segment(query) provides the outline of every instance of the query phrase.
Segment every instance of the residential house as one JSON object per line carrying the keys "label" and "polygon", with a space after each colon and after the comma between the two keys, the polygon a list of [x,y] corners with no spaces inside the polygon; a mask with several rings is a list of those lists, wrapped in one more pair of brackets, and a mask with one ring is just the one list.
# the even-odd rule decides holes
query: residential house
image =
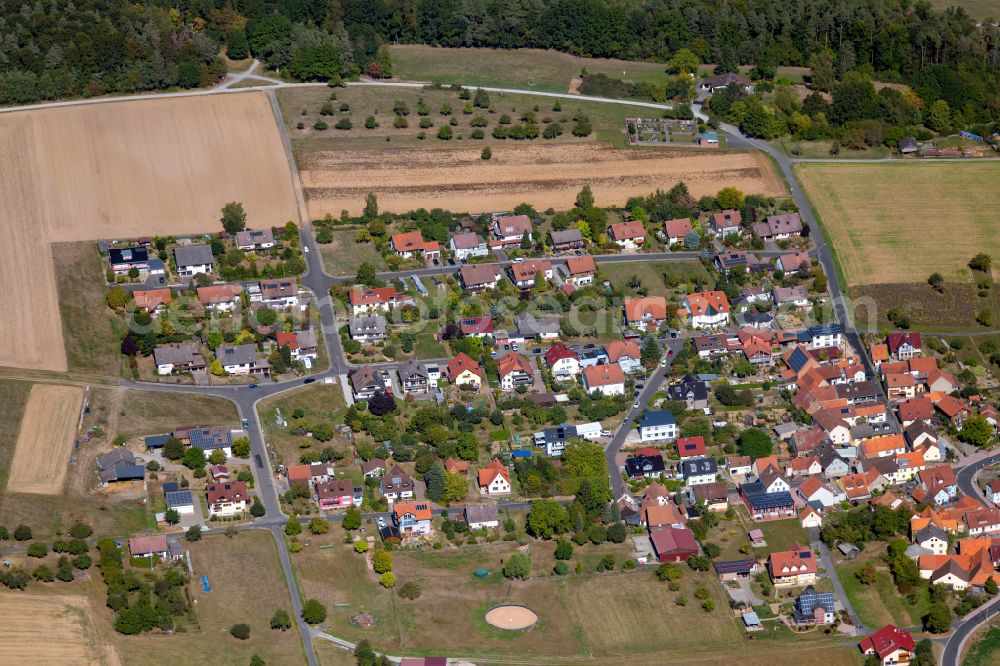
{"label": "residential house", "polygon": [[645,229],[642,223],[637,220],[631,220],[627,222],[613,224],[608,227],[609,238],[620,246],[623,250],[637,250],[645,243]]}
{"label": "residential house", "polygon": [[422,256],[427,260],[440,259],[440,244],[436,241],[424,241],[421,231],[417,231],[398,233],[391,236],[390,241],[390,249],[397,255],[405,259]]}
{"label": "residential house", "polygon": [[626,325],[638,328],[655,327],[667,320],[667,307],[666,298],[659,296],[639,298],[626,298],[624,302],[624,317]]}
{"label": "residential house", "polygon": [[360,467],[364,478],[380,478],[386,473],[386,460],[379,458],[375,458],[371,460],[362,462]]}
{"label": "residential house", "polygon": [[907,360],[920,354],[922,350],[921,339],[920,333],[907,331],[897,331],[889,334],[886,341],[891,356],[899,360]]}
{"label": "residential house", "polygon": [[842,491],[831,486],[825,483],[818,477],[810,477],[804,480],[796,490],[796,493],[810,506],[820,506],[825,510],[838,505],[846,499],[846,494]]}
{"label": "residential house", "polygon": [[397,368],[397,370],[404,395],[419,395],[428,393],[430,390],[430,385],[429,374],[425,365],[413,359],[409,359]]}
{"label": "residential house", "polygon": [[696,502],[704,500],[707,510],[714,512],[723,512],[727,511],[729,506],[728,499],[729,490],[725,483],[717,481],[701,484],[696,484],[692,486],[692,492]]}
{"label": "residential house", "polygon": [[795,513],[795,503],[790,493],[786,491],[780,492],[768,493],[758,480],[740,485],[739,493],[754,521],[776,520],[793,517]]}
{"label": "residential house", "polygon": [[148,252],[147,248],[140,246],[125,248],[112,248],[108,250],[108,254],[111,267],[115,275],[125,275],[132,269],[143,271],[148,269]]}
{"label": "residential house", "polygon": [[681,379],[669,385],[666,392],[669,400],[674,401],[684,402],[688,410],[702,410],[708,407],[708,388],[705,382],[692,375],[686,375]]}
{"label": "residential house", "polygon": [[194,245],[180,245],[174,248],[174,252],[177,274],[183,277],[211,273],[213,269],[213,254],[210,245],[196,244]]}
{"label": "residential house", "polygon": [[272,229],[252,230],[254,229],[245,229],[237,232],[235,236],[235,243],[238,248],[246,252],[257,252],[270,249],[275,246],[275,241]]}
{"label": "residential house", "polygon": [[368,288],[352,289],[349,293],[349,301],[352,309],[352,313],[355,317],[381,310],[387,312],[398,306],[413,304],[413,297],[404,293],[399,293],[393,286],[375,289]]}
{"label": "residential house", "polygon": [[186,343],[175,343],[159,344],[154,347],[154,360],[159,375],[169,375],[176,371],[189,371],[202,370],[206,368],[206,363],[204,357],[195,343]]}
{"label": "residential house", "polygon": [[314,361],[318,359],[318,342],[315,331],[311,329],[306,330],[286,332],[278,332],[276,335],[276,345],[279,349],[287,346],[293,361],[300,361],[307,359]]}
{"label": "residential house", "polygon": [[179,489],[167,491],[167,484],[164,484],[164,496],[167,509],[173,509],[182,515],[189,515],[194,513],[194,499],[193,492],[188,489],[183,490]]}
{"label": "residential house", "polygon": [[806,505],[799,510],[798,515],[801,526],[806,529],[813,528],[818,528],[822,527],[822,517],[820,513],[810,505]]}
{"label": "residential house", "polygon": [[459,271],[458,277],[463,290],[470,292],[477,292],[489,289],[495,288],[501,278],[501,272],[498,264],[478,264],[472,265],[462,266]]}
{"label": "residential house", "polygon": [[209,517],[216,516],[233,516],[241,514],[248,510],[251,502],[246,483],[241,481],[229,481],[222,483],[209,483],[206,489]]}
{"label": "residential house", "polygon": [[691,530],[686,527],[670,528],[653,531],[649,537],[657,561],[662,563],[671,562],[683,562],[698,554],[699,547]]}
{"label": "residential house", "polygon": [[334,479],[334,472],[332,467],[326,463],[313,463],[311,464],[292,465],[287,468],[287,476],[289,484],[298,483],[311,487],[317,484],[328,482]]}
{"label": "residential house", "polygon": [[811,260],[807,251],[785,254],[779,257],[776,262],[776,269],[788,274],[796,272],[800,270],[808,270],[811,266]]}
{"label": "residential house", "polygon": [[698,88],[699,92],[712,94],[721,88],[725,88],[731,85],[736,86],[748,94],[754,92],[754,86],[748,77],[739,74],[729,72],[705,78],[698,83]]}
{"label": "residential house", "polygon": [[639,435],[641,442],[668,441],[678,437],[678,427],[674,416],[670,410],[663,409],[661,410],[651,410],[644,413],[638,424]]}
{"label": "residential house", "polygon": [[481,495],[501,495],[510,494],[512,488],[510,473],[508,469],[501,461],[494,459],[487,465],[479,470],[478,475],[478,483]]}
{"label": "residential house", "polygon": [[464,509],[465,521],[471,530],[476,530],[494,528],[499,527],[499,520],[498,505],[491,503],[479,504],[467,505]]}
{"label": "residential house", "polygon": [[995,505],[1000,505],[1000,479],[992,479],[986,486],[984,490],[986,498]]}
{"label": "residential house", "polygon": [[720,238],[724,238],[730,235],[740,236],[742,231],[741,227],[742,221],[742,216],[740,211],[729,209],[714,213],[709,217],[709,227],[714,235]]}
{"label": "residential house", "polygon": [[298,282],[293,278],[261,279],[254,289],[250,291],[251,301],[261,303],[268,307],[280,309],[299,307],[300,303]]}
{"label": "residential house", "polygon": [[431,534],[432,529],[432,512],[429,504],[422,501],[412,502],[408,501],[393,504],[393,524],[400,537],[408,537]]}
{"label": "residential house", "polygon": [[165,559],[169,556],[169,551],[167,543],[167,536],[163,534],[140,537],[133,537],[128,540],[128,549],[131,557],[146,557],[148,558],[157,557]]}
{"label": "residential house", "polygon": [[[915,450],[932,444],[937,450],[937,438],[935,429],[927,423],[923,421],[917,421],[904,428],[904,436],[911,450]],[[940,460],[940,457],[933,460],[925,450],[925,459],[929,462]]]}
{"label": "residential house", "polygon": [[553,276],[553,271],[551,262],[544,260],[534,260],[530,259],[519,263],[513,263],[508,266],[507,271],[510,278],[514,285],[522,289],[531,289],[535,284],[538,276],[542,276],[547,280],[551,280]]}
{"label": "residential house", "polygon": [[813,455],[795,458],[786,463],[785,472],[786,477],[793,478],[807,477],[822,474],[823,468],[818,456]]}
{"label": "residential house", "polygon": [[534,383],[533,371],[528,360],[516,352],[509,352],[498,359],[498,369],[501,391],[510,392],[521,386],[529,387]]}
{"label": "residential house", "polygon": [[918,473],[919,485],[936,504],[943,505],[958,497],[958,485],[952,468],[947,464],[928,468]]}
{"label": "residential house", "polygon": [[902,435],[896,434],[891,434],[867,439],[860,444],[859,451],[860,458],[869,458],[894,457],[898,454],[904,454],[907,450],[905,441]]}
{"label": "residential house", "polygon": [[970,511],[966,511],[963,516],[963,521],[966,526],[966,533],[971,537],[982,537],[994,535],[1000,531],[1000,510],[993,508],[989,508],[980,506]]}
{"label": "residential house", "polygon": [[783,587],[813,585],[816,581],[817,567],[815,555],[811,548],[799,545],[793,545],[792,550],[772,552],[768,559],[768,569],[775,587]]}
{"label": "residential house", "polygon": [[730,305],[724,291],[712,291],[710,292],[698,292],[687,295],[684,300],[683,306],[687,313],[687,323],[693,328],[697,329],[723,326],[728,322],[730,309]]}
{"label": "residential house", "polygon": [[917,392],[917,386],[915,378],[910,373],[892,373],[884,375],[884,380],[887,397],[891,400],[907,400],[915,397]]}
{"label": "residential house", "polygon": [[915,652],[915,643],[912,637],[908,632],[893,625],[887,625],[874,633],[862,639],[858,644],[861,651],[864,655],[875,655],[884,666],[904,666],[910,663],[912,656]]}
{"label": "residential house", "polygon": [[474,317],[463,319],[459,321],[459,330],[463,337],[473,337],[481,339],[494,334],[494,326],[492,317],[486,316]]}
{"label": "residential house", "polygon": [[553,252],[561,252],[585,248],[586,244],[581,232],[578,228],[571,228],[559,231],[550,231]]}
{"label": "residential house", "polygon": [[790,485],[782,475],[777,465],[770,465],[762,469],[758,474],[758,480],[765,492],[769,493],[790,492]]}
{"label": "residential house", "polygon": [[224,345],[217,348],[215,355],[222,365],[224,370],[231,375],[268,374],[271,368],[268,360],[259,358],[256,344],[245,344],[243,345]]}
{"label": "residential house", "polygon": [[223,451],[227,458],[232,456],[232,431],[228,428],[220,426],[196,426],[179,428],[172,433],[173,438],[180,440],[185,445],[201,449],[207,457],[217,450]]}
{"label": "residential house", "polygon": [[227,465],[212,465],[209,469],[209,477],[214,481],[220,481],[229,480],[230,476],[230,472]]}
{"label": "residential house", "polygon": [[685,235],[693,230],[693,227],[690,218],[677,218],[669,220],[664,223],[664,232],[670,246],[671,245],[683,243]]}
{"label": "residential house", "polygon": [[449,382],[454,385],[469,385],[478,390],[486,379],[485,374],[478,362],[463,352],[459,352],[448,364],[446,368],[447,376]]}
{"label": "residential house", "polygon": [[916,397],[897,404],[899,419],[903,427],[907,428],[916,422],[921,422],[928,425],[933,417],[934,409],[934,404],[928,399],[924,397]]}
{"label": "residential house", "polygon": [[236,284],[221,284],[197,288],[198,299],[201,305],[206,308],[218,312],[232,312],[240,303],[244,290],[243,286]]}
{"label": "residential house", "polygon": [[935,407],[945,415],[952,423],[956,428],[960,428],[971,415],[971,411],[967,403],[951,395],[944,395],[935,403]]}
{"label": "residential house", "polygon": [[350,382],[352,386],[354,396],[356,400],[367,400],[373,397],[376,393],[386,391],[387,387],[384,379],[378,369],[368,365],[362,365],[350,375]]}
{"label": "residential house", "polygon": [[603,428],[599,421],[574,425],[564,424],[534,433],[533,439],[536,446],[545,448],[546,456],[557,456],[561,455],[568,440],[575,438],[585,439],[594,442],[602,436]]}
{"label": "residential house", "polygon": [[687,486],[696,486],[702,484],[712,483],[716,481],[718,473],[718,467],[715,459],[710,457],[701,457],[680,461],[679,470]]}
{"label": "residential house", "polygon": [[772,299],[775,305],[779,307],[785,305],[793,305],[797,308],[806,308],[810,306],[808,290],[805,285],[797,285],[792,287],[775,287],[772,292]]}
{"label": "residential house", "polygon": [[158,289],[141,290],[133,292],[133,297],[136,307],[144,309],[150,314],[154,315],[164,311],[172,300],[172,291],[168,288]]}
{"label": "residential house", "polygon": [[726,458],[726,466],[731,478],[739,476],[745,477],[751,474],[752,470],[752,464],[749,456],[728,455]]}
{"label": "residential house", "polygon": [[521,312],[514,317],[518,339],[524,340],[533,339],[545,340],[558,338],[561,331],[560,320],[558,316],[536,316],[529,312]]}
{"label": "residential house", "polygon": [[658,478],[665,472],[665,464],[662,455],[656,455],[639,455],[629,458],[625,462],[625,471],[628,476],[634,479],[649,478]]}
{"label": "residential house", "polygon": [[641,351],[639,345],[633,340],[613,340],[605,345],[604,348],[610,362],[618,364],[624,373],[631,374],[641,371],[642,369]]}
{"label": "residential house", "polygon": [[372,315],[365,315],[358,317],[351,317],[348,322],[349,332],[350,338],[363,343],[373,342],[386,339],[387,335],[387,321],[385,317],[381,315],[376,314]]}
{"label": "residential house", "polygon": [[609,396],[625,395],[625,376],[619,365],[608,364],[604,365],[589,366],[583,369],[583,387],[588,394],[596,392]]}
{"label": "residential house", "polygon": [[589,349],[583,348],[577,352],[579,356],[581,370],[586,367],[611,363],[610,362],[603,347],[594,347]]}
{"label": "residential house", "polygon": [[740,577],[749,578],[760,570],[760,562],[755,558],[744,558],[737,560],[713,560],[713,565],[721,582],[729,582],[738,580]]}
{"label": "residential house", "polygon": [[130,450],[118,447],[96,458],[96,463],[99,479],[102,486],[112,483],[128,481],[141,480],[145,479],[145,468],[137,460],[135,456]]}
{"label": "residential house", "polygon": [[543,354],[544,358],[552,373],[555,381],[567,381],[580,374],[581,370],[579,355],[574,351],[562,343],[555,343],[548,348]]}
{"label": "residential house", "polygon": [[761,368],[771,367],[774,364],[771,344],[761,337],[754,335],[745,337],[742,343],[742,348],[744,356],[754,367]]}
{"label": "residential house", "polygon": [[498,216],[491,226],[491,231],[495,240],[490,244],[497,246],[519,245],[524,237],[532,241],[532,223],[528,215],[518,215],[514,216]]}
{"label": "residential house", "polygon": [[470,466],[468,462],[449,457],[444,460],[443,465],[445,472],[450,473],[456,473],[464,475],[468,475]]}
{"label": "residential house", "polygon": [[793,619],[796,624],[802,626],[826,625],[835,623],[836,617],[834,594],[830,592],[817,592],[813,587],[809,586],[797,597],[793,610]]}
{"label": "residential house", "polygon": [[799,236],[803,230],[803,226],[799,213],[785,213],[787,214],[770,215],[764,221],[753,224],[753,230],[762,240],[766,241],[787,239],[793,236]]}
{"label": "residential house", "polygon": [[676,440],[676,448],[680,460],[699,457],[706,455],[706,445],[703,436],[695,436],[691,437],[681,437]]}
{"label": "residential house", "polygon": [[400,501],[413,500],[415,485],[413,478],[397,464],[381,477],[380,484],[380,491],[390,504]]}
{"label": "residential house", "polygon": [[933,524],[929,524],[917,532],[913,535],[914,542],[927,550],[932,554],[939,555],[943,555],[947,554],[949,544],[949,540],[947,532],[938,526]]}
{"label": "residential house", "polygon": [[645,527],[651,532],[663,529],[684,527],[687,520],[682,508],[677,506],[670,498],[669,493],[665,487],[654,481],[647,487],[640,505],[640,524]]}
{"label": "residential house", "polygon": [[473,232],[465,232],[456,234],[450,239],[449,244],[451,250],[455,258],[459,261],[464,261],[471,257],[486,256],[489,254],[489,249],[485,240],[477,234]]}
{"label": "residential house", "polygon": [[594,282],[596,271],[596,264],[593,257],[588,255],[577,257],[569,257],[564,264],[560,266],[560,271],[563,276],[564,282],[572,285],[576,287],[581,287],[589,285]]}
{"label": "residential house", "polygon": [[352,481],[348,479],[335,479],[315,484],[315,495],[320,509],[336,509],[360,506],[363,498],[362,488],[354,486]]}

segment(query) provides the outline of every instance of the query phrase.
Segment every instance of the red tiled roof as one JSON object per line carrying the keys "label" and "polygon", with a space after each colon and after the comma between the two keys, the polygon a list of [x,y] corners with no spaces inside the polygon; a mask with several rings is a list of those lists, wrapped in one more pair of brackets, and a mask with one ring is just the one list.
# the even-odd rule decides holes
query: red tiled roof
{"label": "red tiled roof", "polygon": [[665,232],[668,238],[682,237],[693,229],[690,218],[677,218],[675,219],[667,220],[664,224]]}
{"label": "red tiled roof", "polygon": [[627,322],[637,322],[642,321],[645,315],[649,315],[653,320],[665,320],[667,315],[667,307],[666,298],[659,296],[653,296],[642,298],[626,298],[624,304],[625,317]]}
{"label": "red tiled roof", "polygon": [[487,487],[499,476],[503,477],[510,484],[510,475],[509,471],[503,463],[498,460],[494,459],[486,466],[480,469],[478,473],[479,487]]}
{"label": "red tiled roof", "polygon": [[915,643],[911,635],[906,631],[890,624],[861,640],[859,646],[863,653],[873,652],[882,659],[899,650],[904,650],[911,654],[915,652]]}
{"label": "red tiled roof", "polygon": [[701,316],[712,310],[719,313],[728,313],[731,309],[727,298],[724,292],[720,291],[711,291],[709,292],[698,292],[690,294],[686,297],[686,303],[693,317],[694,316]]}
{"label": "red tiled roof", "polygon": [[566,358],[579,359],[578,354],[561,342],[552,345],[545,351],[544,356],[547,363],[551,366],[560,360]]}
{"label": "red tiled roof", "polygon": [[199,301],[202,305],[207,305],[230,302],[238,298],[243,292],[243,287],[239,285],[226,284],[201,287],[197,289]]}
{"label": "red tiled roof", "polygon": [[222,483],[212,483],[207,485],[207,497],[209,504],[214,504],[221,501],[228,501],[232,502],[243,501],[249,501],[249,497],[246,483],[241,481],[230,481]]}
{"label": "red tiled roof", "polygon": [[156,289],[133,292],[133,297],[137,307],[145,308],[149,312],[151,312],[161,305],[165,305],[171,302],[172,298],[172,294],[170,289]]}
{"label": "red tiled roof", "polygon": [[590,388],[617,384],[625,382],[624,374],[621,368],[616,364],[606,364],[585,367],[583,373],[586,384]]}
{"label": "red tiled roof", "polygon": [[511,352],[506,354],[498,360],[498,372],[500,379],[513,372],[518,371],[531,375],[532,371],[530,364],[523,356],[515,352]]}
{"label": "red tiled roof", "polygon": [[641,351],[637,343],[633,340],[624,341],[620,340],[613,340],[605,345],[605,350],[611,362],[617,363],[619,359],[626,355],[633,359],[639,359],[641,355]]}
{"label": "red tiled roof", "polygon": [[588,255],[578,257],[574,257],[567,259],[566,264],[567,271],[570,276],[575,276],[588,274],[596,272],[596,264],[593,257]]}
{"label": "red tiled roof", "polygon": [[452,381],[466,370],[468,370],[479,376],[480,378],[485,379],[483,371],[477,362],[462,351],[451,360],[447,366],[448,381]]}
{"label": "red tiled roof", "polygon": [[645,237],[645,230],[641,222],[633,220],[628,222],[612,224],[609,228],[613,239],[617,241],[628,240],[633,240]]}

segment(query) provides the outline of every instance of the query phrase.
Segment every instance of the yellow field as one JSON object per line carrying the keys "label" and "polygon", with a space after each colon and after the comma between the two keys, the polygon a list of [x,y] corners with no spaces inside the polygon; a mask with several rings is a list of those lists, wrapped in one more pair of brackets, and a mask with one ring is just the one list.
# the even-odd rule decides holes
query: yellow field
{"label": "yellow field", "polygon": [[268,99],[262,92],[176,99],[134,101],[0,114],[0,202],[0,225],[6,236],[0,247],[0,281],[5,287],[6,316],[0,319],[0,365],[60,371],[67,369],[58,304],[50,242],[124,238],[130,236],[183,234],[218,230],[221,206],[232,200],[244,202],[250,226],[279,225],[298,217],[288,164]]}
{"label": "yellow field", "polygon": [[683,180],[695,198],[717,192],[728,185],[746,192],[772,196],[784,194],[785,188],[761,153],[738,153],[614,150],[609,144],[587,144],[492,146],[492,160],[481,160],[481,146],[439,149],[343,150],[309,152],[300,158],[299,168],[311,218],[317,218],[329,213],[337,217],[344,208],[356,214],[362,210],[367,192],[375,192],[382,210],[405,211],[421,208],[473,212],[510,209],[520,203],[529,201],[537,210],[571,208],[581,187],[590,184],[598,206],[623,205],[630,196],[650,194],[658,188],[666,190]]}
{"label": "yellow field", "polygon": [[796,164],[795,169],[823,225],[849,285],[862,285],[915,282],[924,283],[932,272],[940,272],[947,281],[970,281],[972,275],[966,264],[976,253],[985,252],[1000,260],[1000,236],[996,232],[996,212],[1000,206],[1000,163],[980,162],[928,162],[901,164],[815,163]]}
{"label": "yellow field", "polygon": [[65,479],[82,402],[83,390],[77,387],[37,384],[32,387],[21,423],[7,487],[8,492],[52,495],[60,493]]}
{"label": "yellow field", "polygon": [[115,650],[97,637],[90,620],[93,609],[85,597],[64,595],[39,595],[17,592],[0,594],[0,663],[62,666],[69,665],[118,666],[121,662]]}

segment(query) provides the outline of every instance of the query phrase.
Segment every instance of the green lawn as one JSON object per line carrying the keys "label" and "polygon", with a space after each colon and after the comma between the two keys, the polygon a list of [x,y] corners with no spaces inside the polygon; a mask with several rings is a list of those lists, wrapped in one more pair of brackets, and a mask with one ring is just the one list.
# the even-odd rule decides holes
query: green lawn
{"label": "green lawn", "polygon": [[323,261],[325,271],[331,275],[340,276],[353,276],[357,274],[358,267],[365,262],[375,265],[377,271],[387,271],[388,267],[383,258],[377,251],[372,242],[356,243],[354,240],[357,228],[351,227],[333,230],[333,243],[318,245]]}
{"label": "green lawn", "polygon": [[672,292],[663,276],[668,276],[670,284],[676,286],[688,282],[697,282],[708,288],[714,283],[713,278],[701,263],[696,261],[676,261],[662,262],[636,261],[626,263],[602,264],[599,269],[600,274],[628,296],[637,295],[637,288],[628,287],[628,282],[633,276],[638,277],[641,283],[640,288],[645,288],[650,296],[668,296]]}
{"label": "green lawn", "polygon": [[777,551],[788,550],[795,544],[808,545],[810,541],[809,536],[798,520],[794,519],[763,522],[753,526],[764,532],[768,550],[772,552]]}
{"label": "green lawn", "polygon": [[[926,587],[920,589],[919,603],[911,608],[907,599],[897,591],[888,572],[879,569],[876,582],[870,586],[863,585],[854,574],[873,558],[864,555],[855,560],[842,562],[836,566],[838,575],[853,606],[862,622],[869,627],[879,627],[890,622],[902,627],[918,626],[922,624],[922,618],[929,610],[929,593]],[[876,559],[873,563],[878,567],[881,563]]]}
{"label": "green lawn", "polygon": [[993,626],[979,637],[977,641],[970,646],[964,660],[962,660],[962,666],[989,666],[1000,663],[1000,627]]}
{"label": "green lawn", "polygon": [[336,425],[341,423],[346,409],[342,388],[339,381],[333,384],[316,383],[309,386],[290,391],[263,401],[258,406],[258,415],[265,432],[267,444],[277,455],[278,461],[286,465],[298,464],[299,456],[303,450],[320,449],[326,446],[342,447],[345,443],[339,432],[335,433],[334,438],[327,442],[319,442],[312,438],[292,434],[288,428],[281,428],[275,425],[275,408],[280,409],[283,418],[291,424],[294,408],[302,408],[307,419],[329,420]]}
{"label": "green lawn", "polygon": [[592,74],[601,73],[630,82],[646,82],[663,84],[667,81],[664,65],[655,63],[577,57],[563,53],[533,49],[499,50],[480,48],[443,48],[414,45],[400,45],[391,47],[395,77],[411,81],[429,81],[470,86],[512,87],[552,92],[567,92],[572,78],[580,76],[583,69]]}
{"label": "green lawn", "polygon": [[948,8],[956,6],[964,8],[972,18],[979,20],[1000,18],[1000,7],[995,0],[930,0],[930,4],[938,11],[943,11]]}
{"label": "green lawn", "polygon": [[429,327],[417,335],[414,347],[414,353],[417,359],[438,359],[448,357],[448,351],[445,345],[436,339],[436,327]]}

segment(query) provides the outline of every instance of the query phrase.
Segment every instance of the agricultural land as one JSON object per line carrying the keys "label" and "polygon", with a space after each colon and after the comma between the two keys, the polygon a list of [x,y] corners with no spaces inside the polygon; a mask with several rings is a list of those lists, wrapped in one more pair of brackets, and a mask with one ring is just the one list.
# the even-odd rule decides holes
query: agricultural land
{"label": "agricultural land", "polygon": [[7,487],[7,492],[52,495],[59,493],[65,480],[69,454],[73,447],[74,437],[82,405],[83,389],[76,387],[37,384],[33,386],[23,414]]}
{"label": "agricultural land", "polygon": [[0,248],[0,278],[8,289],[7,314],[0,323],[0,337],[13,343],[0,350],[0,365],[65,372],[69,368],[60,316],[58,289],[50,243],[151,235],[195,233],[216,228],[219,208],[228,201],[243,201],[251,224],[281,224],[296,217],[295,199],[287,163],[268,100],[262,92],[245,94],[115,103],[7,114],[0,117],[0,152],[5,178],[0,186],[0,198],[6,203],[0,217],[8,239]]}
{"label": "agricultural land", "polygon": [[92,619],[95,609],[84,596],[69,595],[27,594],[22,592],[0,594],[0,662],[7,664],[36,664],[42,666],[72,664],[91,666],[118,666],[123,663],[114,648],[106,643],[104,638],[96,632]]}

